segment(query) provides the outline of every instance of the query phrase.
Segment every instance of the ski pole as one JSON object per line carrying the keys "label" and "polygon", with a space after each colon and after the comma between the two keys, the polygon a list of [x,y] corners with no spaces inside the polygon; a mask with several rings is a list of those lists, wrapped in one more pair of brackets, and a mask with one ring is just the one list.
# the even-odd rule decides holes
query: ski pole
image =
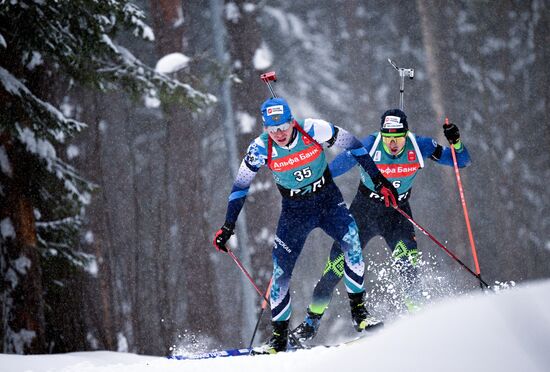
{"label": "ski pole", "polygon": [[[480,269],[476,249],[469,218],[464,192],[459,171],[457,159],[455,151],[453,144],[450,144],[451,151],[453,162],[454,170],[457,182],[462,206],[470,243],[473,258],[477,275],[480,276]],[[445,117],[445,124],[448,125],[449,123],[449,119]]]}
{"label": "ski pole", "polygon": [[[263,299],[262,302],[260,314],[259,314],[257,322],[254,329],[252,337],[249,344],[249,349],[251,349],[255,338],[255,336],[259,327],[260,322],[268,302],[266,299]],[[268,298],[269,296],[269,292],[271,288],[273,278],[271,278],[269,282],[268,286],[265,292],[264,297]]]}
{"label": "ski pole", "polygon": [[257,286],[251,276],[246,269],[232,251],[231,249],[227,248],[227,252],[231,257],[237,265],[246,276],[262,299],[266,301],[269,301]]}
{"label": "ski pole", "polygon": [[446,247],[441,243],[430,233],[416,222],[405,212],[397,206],[392,207],[395,209],[408,220],[417,228],[423,233],[427,236],[435,243],[440,247],[452,258],[471,274],[477,278],[480,282],[480,286],[484,285],[489,289],[489,285],[482,279],[480,274],[475,273],[466,265],[454,254]]}
{"label": "ski pole", "polygon": [[276,82],[277,80],[276,73],[273,71],[271,71],[260,75],[261,80],[265,82],[271,94],[272,98],[277,98],[277,96],[271,84],[271,81]]}

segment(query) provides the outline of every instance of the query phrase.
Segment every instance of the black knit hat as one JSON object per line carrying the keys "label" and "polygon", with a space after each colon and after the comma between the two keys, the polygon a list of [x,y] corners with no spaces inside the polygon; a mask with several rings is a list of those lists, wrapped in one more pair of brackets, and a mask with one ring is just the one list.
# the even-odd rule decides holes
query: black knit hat
{"label": "black knit hat", "polygon": [[381,117],[381,132],[384,133],[393,134],[406,133],[408,130],[407,116],[404,112],[398,109],[390,109],[385,112]]}

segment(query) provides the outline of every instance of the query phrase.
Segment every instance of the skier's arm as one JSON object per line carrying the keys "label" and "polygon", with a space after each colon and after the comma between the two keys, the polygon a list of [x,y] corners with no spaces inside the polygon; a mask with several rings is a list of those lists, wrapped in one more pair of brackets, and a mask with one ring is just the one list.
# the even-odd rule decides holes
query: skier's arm
{"label": "skier's arm", "polygon": [[335,145],[340,148],[347,150],[353,158],[369,175],[372,178],[376,177],[381,174],[367,151],[356,137],[344,129],[323,120],[313,119],[305,119],[304,128],[318,143],[327,143],[329,147]]}
{"label": "skier's arm", "polygon": [[354,135],[339,127],[335,126],[334,145],[347,150],[358,164],[366,171],[373,180],[382,175],[369,154],[368,150],[363,145]]}
{"label": "skier's arm", "polygon": [[[376,191],[385,197],[385,202],[387,207],[391,205],[396,206],[397,204],[398,193],[393,184],[386,179],[379,170],[369,154],[368,150],[363,145],[356,137],[344,129],[322,120],[317,120],[312,127],[315,133],[311,134],[318,142],[325,142],[330,146],[335,145],[343,149],[347,150],[354,159],[368,174],[371,178],[375,186]],[[307,119],[305,128],[307,129]]]}
{"label": "skier's arm", "polygon": [[[429,158],[440,164],[453,167],[453,162],[451,150],[449,147],[444,147],[439,144],[432,138],[417,136],[416,138],[421,152],[424,158]],[[454,144],[458,167],[462,168],[470,165],[471,159],[468,151],[465,145],[460,140],[458,143]]]}
{"label": "skier's arm", "polygon": [[[337,177],[345,173],[358,164],[355,159],[351,153],[346,151],[338,155],[333,160],[329,165],[330,171],[333,177]],[[370,135],[361,140],[364,147],[369,151],[371,149],[375,139],[375,136]]]}
{"label": "skier's arm", "polygon": [[240,212],[243,206],[251,184],[258,170],[249,164],[246,158],[242,160],[242,161],[230,194],[228,200],[228,204],[225,221],[225,225],[228,225],[234,227]]}
{"label": "skier's arm", "polygon": [[225,245],[233,233],[238,216],[243,207],[251,184],[260,167],[265,163],[265,148],[259,144],[262,142],[257,139],[248,148],[247,154],[241,163],[230,194],[228,200],[225,222],[223,226],[216,232],[213,243],[216,249],[227,252]]}
{"label": "skier's arm", "polygon": [[347,172],[354,167],[357,163],[353,156],[349,152],[345,151],[336,156],[333,160],[329,165],[330,172],[333,177],[337,177]]}

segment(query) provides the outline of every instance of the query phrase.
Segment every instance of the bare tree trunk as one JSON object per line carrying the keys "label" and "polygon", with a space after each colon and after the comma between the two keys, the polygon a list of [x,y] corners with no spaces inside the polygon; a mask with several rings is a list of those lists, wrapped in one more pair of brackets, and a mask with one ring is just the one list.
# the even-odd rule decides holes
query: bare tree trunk
{"label": "bare tree trunk", "polygon": [[[238,168],[240,164],[240,160],[237,154],[237,132],[235,128],[235,111],[233,103],[233,98],[231,90],[231,83],[227,78],[222,84],[221,93],[220,91],[223,108],[223,115],[222,113],[224,139],[226,146],[228,164],[232,180],[236,178]],[[223,0],[212,0],[209,7],[212,11],[212,22],[214,33],[214,43],[216,56],[225,68],[231,66],[231,61],[228,57],[226,42],[227,32],[224,22],[223,5]],[[243,275],[241,279],[242,294],[241,299],[242,313],[240,330],[243,341],[252,332],[254,325],[254,321],[252,315],[255,311],[255,295],[247,278]],[[251,260],[250,258],[249,233],[247,225],[247,218],[244,209],[241,213],[236,227],[239,244],[239,248],[240,259],[245,267],[250,267]]]}
{"label": "bare tree trunk", "polygon": [[[16,150],[16,146],[9,142],[7,136],[0,134],[0,146],[4,147],[12,168],[12,177],[3,177],[3,200],[0,207],[0,221],[9,222],[14,230],[14,236],[2,241],[2,259],[4,266],[2,289],[4,293],[4,300],[10,304],[4,304],[3,318],[3,351],[9,353],[37,354],[46,352],[45,323],[42,281],[42,275],[40,265],[40,257],[37,247],[37,238],[32,198],[33,191],[26,182],[26,173],[32,171],[32,160],[27,153]],[[13,276],[9,284],[6,275],[9,270]]]}
{"label": "bare tree trunk", "polygon": [[[158,242],[156,256],[156,276],[158,292],[158,306],[161,317],[159,324],[165,349],[174,344],[177,330],[187,329],[189,333],[204,331],[205,324],[215,335],[219,328],[215,302],[209,278],[212,268],[204,247],[208,239],[206,234],[203,205],[204,193],[200,175],[201,123],[194,119],[189,111],[173,105],[163,106],[163,112],[165,119],[164,155],[161,210]],[[178,0],[165,0],[160,2],[150,1],[155,34],[159,36],[156,46],[158,59],[168,53],[192,51],[194,40],[186,39],[186,34],[192,32],[191,27],[200,25],[189,16],[189,9],[193,4],[183,4]],[[178,319],[178,308],[184,308],[184,319]],[[177,305],[184,301],[185,306]]]}
{"label": "bare tree trunk", "polygon": [[100,322],[98,329],[102,343],[109,350],[116,350],[116,322],[117,312],[115,314],[113,286],[114,280],[111,266],[114,265],[111,224],[108,209],[109,204],[107,193],[104,187],[105,183],[105,177],[104,173],[102,135],[100,128],[103,112],[100,98],[97,93],[92,95],[93,107],[93,117],[90,121],[92,125],[90,132],[93,147],[92,156],[89,156],[86,162],[90,166],[89,174],[94,174],[100,187],[97,192],[95,201],[87,212],[90,217],[90,226],[95,233],[92,245],[98,262],[98,275],[100,300],[99,304]]}
{"label": "bare tree trunk", "polygon": [[[235,155],[230,155],[229,161],[236,170],[240,163],[242,154],[253,139],[260,134],[263,128],[259,113],[260,104],[270,95],[259,77],[264,71],[257,70],[254,61],[262,42],[262,33],[258,20],[260,8],[247,9],[247,1],[240,0],[232,2],[237,8],[239,16],[225,21],[227,47],[231,59],[226,63],[234,65],[233,72],[239,77],[240,83],[226,86],[230,90],[224,93],[231,98],[229,103],[232,116],[225,115],[225,121],[234,127],[232,131],[236,141]],[[246,213],[238,218],[245,223],[242,227],[247,232],[244,240],[243,231],[239,231],[240,256],[247,267],[251,268],[255,283],[262,289],[267,287],[272,271],[271,255],[272,239],[278,215],[279,194],[274,184],[270,172],[264,170],[255,177],[254,185],[264,185],[257,188],[252,187],[246,201]],[[246,277],[242,276],[243,291],[246,295],[242,306],[243,314],[242,338],[247,342],[253,331],[260,301]],[[271,319],[268,312],[264,318],[266,323]],[[249,121],[255,122],[251,128],[247,127]],[[265,231],[270,231],[269,238],[265,238]],[[225,129],[226,136],[232,135]],[[240,61],[236,65],[231,61]],[[260,277],[259,273],[266,273]]]}

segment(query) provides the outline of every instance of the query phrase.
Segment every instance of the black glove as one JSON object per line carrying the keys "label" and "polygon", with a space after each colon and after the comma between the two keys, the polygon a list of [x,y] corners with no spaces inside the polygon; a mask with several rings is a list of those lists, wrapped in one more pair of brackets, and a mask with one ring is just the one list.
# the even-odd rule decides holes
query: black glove
{"label": "black glove", "polygon": [[398,193],[396,189],[391,182],[384,177],[382,173],[378,173],[372,180],[374,184],[376,192],[384,196],[384,200],[386,207],[390,207],[390,203],[393,207],[397,206]]}
{"label": "black glove", "polygon": [[234,224],[230,224],[226,222],[216,233],[214,239],[213,244],[215,248],[219,251],[228,252],[228,250],[225,245],[230,238],[234,233]]}
{"label": "black glove", "polygon": [[444,133],[445,136],[449,142],[450,143],[454,145],[454,144],[458,143],[460,139],[460,135],[458,127],[454,124],[452,123],[448,123],[450,124],[445,124],[443,125]]}

